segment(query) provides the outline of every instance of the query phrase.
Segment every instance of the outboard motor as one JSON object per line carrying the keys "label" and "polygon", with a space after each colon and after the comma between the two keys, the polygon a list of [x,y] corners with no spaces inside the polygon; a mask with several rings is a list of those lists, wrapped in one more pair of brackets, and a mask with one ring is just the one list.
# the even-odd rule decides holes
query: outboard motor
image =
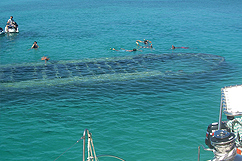
{"label": "outboard motor", "polygon": [[236,151],[237,151],[236,145],[235,142],[235,138],[236,138],[234,134],[227,131],[222,130],[219,130],[215,131],[213,136],[211,139],[211,143],[214,148],[213,153],[214,153],[214,157],[212,161],[241,161],[241,156],[237,155]]}

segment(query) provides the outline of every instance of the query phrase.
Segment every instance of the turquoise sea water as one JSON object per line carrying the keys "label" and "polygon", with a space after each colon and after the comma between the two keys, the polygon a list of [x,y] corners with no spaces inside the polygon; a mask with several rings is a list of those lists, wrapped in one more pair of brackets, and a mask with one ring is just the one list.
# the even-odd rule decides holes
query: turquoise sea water
{"label": "turquoise sea water", "polygon": [[[97,155],[107,154],[115,155],[130,161],[157,160],[175,160],[179,161],[188,160],[192,161],[197,160],[197,147],[204,142],[206,129],[210,123],[218,121],[221,87],[242,83],[242,4],[241,0],[200,1],[166,0],[150,1],[146,0],[138,1],[125,0],[121,1],[68,0],[48,1],[13,0],[0,2],[0,27],[4,27],[11,15],[19,25],[19,33],[0,35],[0,102],[0,160],[53,160],[66,150],[82,137],[83,131],[87,128],[92,132]],[[155,49],[141,49],[142,51],[133,52],[111,51],[110,48],[117,48],[132,49],[137,47],[135,40],[149,39]],[[78,143],[57,160],[82,160],[82,143]],[[201,151],[201,160],[211,159],[213,154],[209,152]],[[33,41],[37,41],[40,48],[36,50],[28,50],[32,45]],[[43,55],[50,57],[50,61],[46,65],[40,60]],[[191,47],[188,49],[181,49],[171,50],[171,45]],[[116,160],[112,158],[99,158],[105,161]]]}

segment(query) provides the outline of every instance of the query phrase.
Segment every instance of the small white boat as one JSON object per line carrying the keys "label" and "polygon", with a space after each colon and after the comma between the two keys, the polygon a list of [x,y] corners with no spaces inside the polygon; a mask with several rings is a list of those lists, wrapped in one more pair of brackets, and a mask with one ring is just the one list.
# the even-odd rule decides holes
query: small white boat
{"label": "small white boat", "polygon": [[[205,143],[209,148],[205,148],[202,144],[198,147],[198,161],[200,160],[200,147],[201,145],[205,151],[212,151],[214,154],[213,160],[212,158],[211,161],[242,161],[242,157],[241,153],[242,147],[242,110],[242,98],[241,100],[242,92],[242,85],[238,85],[232,86],[225,87],[221,89],[221,101],[220,106],[219,121],[215,123],[210,124],[207,129]],[[222,121],[222,110],[227,117],[228,121]]]}
{"label": "small white boat", "polygon": [[18,27],[16,28],[15,28],[12,26],[7,27],[9,28],[5,27],[5,33],[18,33],[19,31]]}

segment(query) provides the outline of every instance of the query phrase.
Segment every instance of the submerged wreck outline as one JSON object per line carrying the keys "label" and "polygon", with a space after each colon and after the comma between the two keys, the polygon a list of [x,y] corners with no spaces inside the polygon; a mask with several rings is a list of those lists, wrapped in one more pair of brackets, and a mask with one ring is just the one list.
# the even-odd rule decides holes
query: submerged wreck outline
{"label": "submerged wreck outline", "polygon": [[[81,83],[121,81],[136,79],[140,79],[148,77],[157,77],[162,78],[177,77],[182,75],[186,75],[202,73],[214,70],[216,70],[221,63],[225,60],[223,57],[209,54],[193,53],[173,53],[169,54],[148,54],[118,57],[85,59],[79,60],[64,60],[49,62],[46,65],[41,63],[29,63],[12,65],[0,65],[0,88],[23,88],[39,86],[51,86],[75,83]],[[168,65],[172,69],[171,64],[167,64],[167,62],[172,63],[175,65],[179,65],[179,61],[187,61],[187,59],[198,60],[200,64],[206,68],[206,70],[185,71],[180,69],[187,68],[183,66],[176,70],[169,70]],[[188,62],[191,64],[194,62]]]}

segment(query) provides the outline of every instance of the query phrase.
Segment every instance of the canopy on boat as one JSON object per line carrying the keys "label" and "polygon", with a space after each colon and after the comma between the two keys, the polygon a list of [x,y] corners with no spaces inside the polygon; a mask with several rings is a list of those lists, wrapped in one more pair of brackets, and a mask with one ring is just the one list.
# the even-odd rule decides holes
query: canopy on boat
{"label": "canopy on boat", "polygon": [[222,99],[221,102],[223,107],[224,113],[228,116],[237,116],[242,115],[242,85],[238,85],[234,86],[231,86],[222,88],[221,91],[222,94],[221,99]]}

